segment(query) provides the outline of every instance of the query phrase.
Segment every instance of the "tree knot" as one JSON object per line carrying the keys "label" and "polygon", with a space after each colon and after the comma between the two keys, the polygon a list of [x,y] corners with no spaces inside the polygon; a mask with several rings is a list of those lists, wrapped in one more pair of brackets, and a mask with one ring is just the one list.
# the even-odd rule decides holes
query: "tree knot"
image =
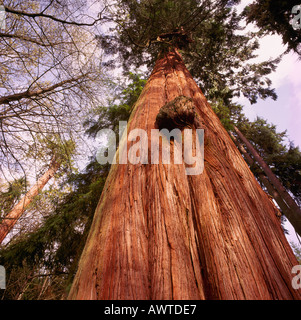
{"label": "tree knot", "polygon": [[176,128],[182,129],[186,127],[192,127],[194,123],[195,119],[195,107],[192,99],[188,97],[182,95],[177,97],[173,100],[169,102],[160,109],[158,114],[156,118],[156,124],[159,129],[167,129],[170,131]]}

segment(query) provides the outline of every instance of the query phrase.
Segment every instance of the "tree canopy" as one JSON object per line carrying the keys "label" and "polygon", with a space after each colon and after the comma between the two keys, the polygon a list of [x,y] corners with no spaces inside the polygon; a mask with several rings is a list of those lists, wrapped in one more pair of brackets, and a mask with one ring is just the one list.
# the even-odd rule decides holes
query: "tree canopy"
{"label": "tree canopy", "polygon": [[[258,38],[255,33],[243,34],[240,22],[243,16],[236,13],[235,6],[239,1],[211,1],[207,0],[197,1],[193,0],[181,1],[156,0],[148,1],[131,1],[124,0],[115,2],[112,10],[104,12],[102,24],[106,25],[109,21],[108,28],[109,32],[98,36],[99,41],[106,53],[118,56],[121,63],[126,70],[132,67],[138,67],[145,65],[151,69],[160,52],[172,46],[180,48],[186,65],[209,100],[221,98],[227,103],[235,96],[244,95],[254,104],[258,98],[276,97],[270,81],[266,76],[276,69],[278,59],[257,63],[251,62],[255,55],[254,51],[259,47]],[[113,22],[114,26],[110,27]]]}

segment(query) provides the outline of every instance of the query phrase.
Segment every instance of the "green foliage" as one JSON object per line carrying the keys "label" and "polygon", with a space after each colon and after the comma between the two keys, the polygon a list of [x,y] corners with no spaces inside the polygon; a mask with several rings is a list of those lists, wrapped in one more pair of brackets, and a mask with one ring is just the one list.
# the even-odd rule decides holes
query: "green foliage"
{"label": "green foliage", "polygon": [[290,23],[292,16],[292,8],[296,5],[300,5],[300,0],[256,0],[250,5],[245,8],[244,13],[247,19],[247,23],[253,22],[257,25],[263,35],[269,33],[274,34],[276,33],[282,37],[283,44],[287,45],[287,52],[291,50],[301,55],[301,30],[294,30]]}
{"label": "green foliage", "polygon": [[242,106],[237,104],[234,104],[230,103],[227,107],[224,103],[223,99],[218,99],[218,100],[211,104],[211,106],[214,111],[217,115],[221,121],[223,125],[227,131],[232,131],[233,129],[233,125],[237,120],[237,118],[241,117]]}
{"label": "green foliage", "polygon": [[1,217],[4,217],[14,206],[20,199],[22,195],[26,192],[26,180],[25,178],[21,178],[9,183],[9,184],[6,191],[0,191],[0,224],[1,222]]}
{"label": "green foliage", "polygon": [[[223,88],[228,88],[227,96],[224,103],[236,96],[243,95],[253,103],[259,98],[271,97],[276,100],[276,95],[267,76],[270,72],[274,71],[279,60],[267,61],[260,63],[251,63],[250,60],[255,57],[254,52],[258,47],[257,35],[253,33],[242,35],[239,23],[243,17],[236,13],[234,5],[239,1],[223,1],[198,0],[172,1],[146,0],[138,1],[120,0],[112,12],[106,12],[106,21],[114,22],[117,27],[111,27],[109,34],[101,35],[98,38],[101,45],[107,53],[118,54],[125,70],[145,65],[151,70],[160,52],[175,47],[179,48],[188,68],[206,96],[211,101],[224,97]],[[182,40],[185,35],[187,40],[186,46],[174,39]],[[177,34],[182,32],[182,37]]]}
{"label": "green foliage", "polygon": [[301,153],[299,147],[295,147],[291,142],[289,148],[283,153],[276,154],[273,158],[274,166],[274,172],[280,179],[285,187],[293,194],[295,199],[300,207],[301,203]]}
{"label": "green foliage", "polygon": [[59,172],[61,174],[66,172],[72,168],[72,157],[75,155],[76,145],[75,141],[72,138],[68,140],[64,140],[59,134],[49,134],[45,135],[41,134],[35,134],[35,143],[29,145],[28,152],[26,153],[26,157],[40,160],[45,165],[41,166],[40,172],[43,172],[48,167],[50,162],[53,160],[60,164]]}
{"label": "green foliage", "polygon": [[[284,139],[287,138],[286,131],[282,132],[277,132],[276,126],[267,122],[267,120],[257,117],[254,122],[249,121],[245,118],[243,118],[236,125],[245,136],[253,145],[274,173],[279,179],[286,189],[290,191],[293,195],[295,200],[300,204],[301,202],[301,153],[298,147],[295,147],[291,142],[288,147]],[[253,171],[256,176],[257,172]]]}
{"label": "green foliage", "polygon": [[239,127],[242,131],[247,139],[251,141],[257,150],[265,159],[271,159],[277,154],[284,153],[286,148],[282,145],[283,141],[286,136],[286,131],[278,133],[276,130],[276,126],[267,122],[267,120],[258,117],[252,122],[248,121],[240,122]]}

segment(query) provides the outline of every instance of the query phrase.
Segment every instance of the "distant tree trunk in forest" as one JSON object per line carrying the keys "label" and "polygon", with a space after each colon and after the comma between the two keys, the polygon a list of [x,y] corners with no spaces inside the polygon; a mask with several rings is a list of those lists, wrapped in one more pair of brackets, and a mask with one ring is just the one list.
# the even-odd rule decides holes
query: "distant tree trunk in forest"
{"label": "distant tree trunk in forest", "polygon": [[[301,299],[301,293],[291,287],[291,269],[297,262],[274,213],[275,207],[258,183],[238,150],[186,68],[178,52],[174,50],[159,58],[149,79],[132,112],[128,125],[128,132],[135,128],[146,129],[150,149],[151,129],[155,129],[156,118],[161,107],[181,95],[192,99],[201,128],[205,130],[205,166],[201,175],[185,175],[185,164],[113,164],[101,197],[68,299],[255,299]],[[127,141],[128,150],[135,142]]]}
{"label": "distant tree trunk in forest", "polygon": [[266,174],[268,178],[279,193],[282,198],[291,209],[286,211],[286,216],[295,229],[295,231],[301,236],[301,210],[299,207],[283,186],[279,180],[274,174],[252,145],[241,132],[236,126],[234,129],[240,139],[246,146],[255,159]]}
{"label": "distant tree trunk in forest", "polygon": [[[266,176],[263,172],[262,172],[258,174],[258,177],[261,182],[266,188],[269,195],[275,200],[282,211],[284,215],[291,214],[289,213],[290,209],[284,201],[278,192],[270,182]],[[243,154],[246,161],[251,168],[255,163],[255,162],[248,153],[245,149],[244,147],[232,133],[230,133],[230,134],[241,153]]]}
{"label": "distant tree trunk in forest", "polygon": [[12,229],[18,220],[22,215],[26,209],[32,202],[38,194],[44,187],[53,176],[58,169],[60,165],[55,159],[54,156],[48,169],[38,180],[35,185],[31,187],[29,191],[24,196],[3,219],[2,223],[0,223],[0,245],[7,235]]}

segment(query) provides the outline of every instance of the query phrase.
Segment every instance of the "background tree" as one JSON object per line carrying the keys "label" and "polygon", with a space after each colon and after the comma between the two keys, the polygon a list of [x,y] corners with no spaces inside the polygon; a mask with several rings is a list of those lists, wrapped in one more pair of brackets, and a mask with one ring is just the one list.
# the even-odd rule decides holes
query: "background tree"
{"label": "background tree", "polygon": [[293,142],[289,142],[288,146],[286,141],[287,137],[286,131],[282,132],[277,132],[276,126],[267,122],[267,120],[258,117],[252,122],[243,117],[243,120],[238,123],[239,129],[252,144],[264,160],[270,167],[280,180],[283,185],[292,193],[295,201],[300,205],[301,198],[300,197],[300,184],[301,178],[300,174],[301,164],[301,154],[299,148],[294,146]]}
{"label": "background tree", "polygon": [[[3,217],[0,224],[0,244],[15,225],[25,211],[34,201],[37,196],[43,189],[50,179],[71,169],[71,157],[74,152],[75,145],[73,141],[68,141],[61,145],[59,137],[51,136],[48,140],[42,143],[43,138],[39,138],[42,146],[47,146],[47,149],[43,148],[39,150],[40,155],[37,157],[37,150],[36,146],[33,148],[35,153],[35,159],[39,156],[39,160],[46,164],[49,161],[49,165],[31,188],[26,193]],[[50,160],[45,160],[45,158]]]}

